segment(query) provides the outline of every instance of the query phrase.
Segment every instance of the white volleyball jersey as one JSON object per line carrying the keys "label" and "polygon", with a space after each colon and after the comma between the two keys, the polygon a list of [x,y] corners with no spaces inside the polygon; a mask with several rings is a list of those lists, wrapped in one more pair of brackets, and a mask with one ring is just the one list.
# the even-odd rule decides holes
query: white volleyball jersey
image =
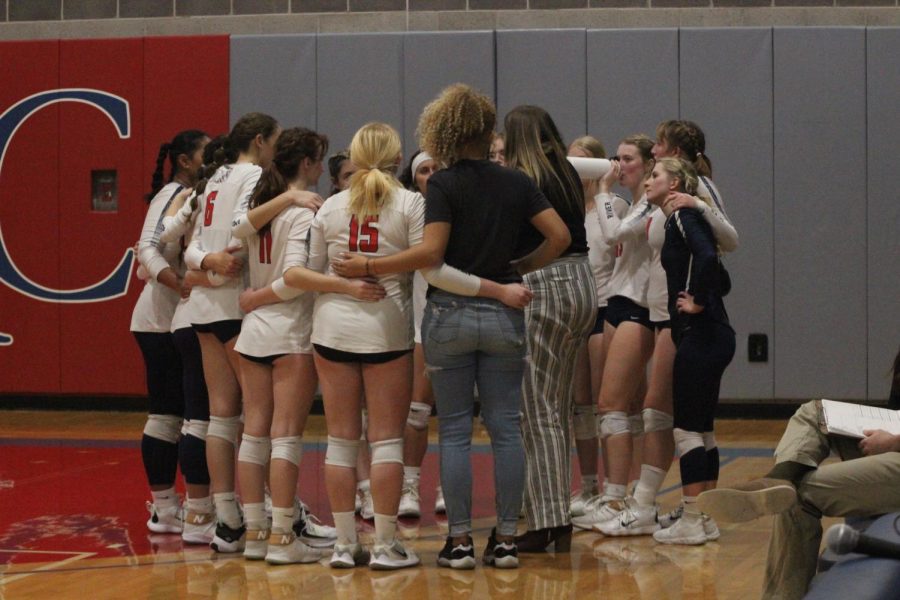
{"label": "white volleyball jersey", "polygon": [[160,240],[163,218],[172,200],[182,188],[180,184],[172,182],[163,187],[150,202],[138,244],[138,260],[149,276],[134,308],[130,327],[130,331],[166,333],[170,331],[172,320],[179,298],[178,293],[158,282],[157,277],[165,268],[172,268],[179,276],[184,274],[181,259],[181,248],[179,243],[165,243]]}
{"label": "white volleyball jersey", "polygon": [[[261,173],[261,167],[248,163],[239,163],[220,167],[208,182],[203,196],[200,200],[200,212],[197,218],[191,242],[185,254],[186,264],[193,269],[200,269],[204,257],[209,253],[222,251],[230,247],[240,245],[240,241],[232,237],[232,222],[247,212],[247,206]],[[218,287],[194,287],[191,293],[193,323],[204,324],[226,320],[241,319],[243,315],[238,302],[240,292],[246,287],[247,257],[245,250],[234,254],[244,259],[244,268],[241,275],[227,280]]]}
{"label": "white volleyball jersey", "polygon": [[[385,202],[378,217],[361,222],[348,213],[349,190],[331,197],[318,212],[312,226],[309,253],[309,268],[324,273],[329,272],[329,263],[341,252],[359,253],[373,258],[397,253],[421,242],[424,224],[424,198],[418,193],[397,187]],[[383,300],[374,303],[359,301],[347,295],[330,293],[321,295],[316,299],[312,340],[317,344],[344,351],[359,353],[375,353],[410,349],[413,344],[412,309],[411,305],[412,273],[400,273],[377,277],[388,293]]]}
{"label": "white volleyball jersey", "polygon": [[657,208],[650,213],[650,223],[648,227],[648,244],[650,248],[650,260],[647,299],[651,322],[661,322],[669,320],[668,305],[668,296],[666,275],[660,260],[661,250],[665,240],[665,224],[666,218],[661,209]]}
{"label": "white volleyball jersey", "polygon": [[709,205],[702,204],[697,206],[706,220],[710,224],[717,241],[719,250],[723,252],[733,252],[738,246],[738,234],[725,213],[724,203],[720,192],[710,179],[705,177],[699,177],[697,196],[709,199]]}
{"label": "white volleyball jersey", "polygon": [[[592,210],[585,213],[585,226],[589,250],[588,256],[597,291],[597,307],[605,307],[609,298],[608,285],[615,265],[617,245],[608,243],[604,236],[597,211]],[[621,217],[628,208],[628,202],[616,195],[611,207]],[[599,204],[600,200],[597,198],[594,205]]]}
{"label": "white volleyball jersey", "polygon": [[[305,292],[292,299],[263,306],[245,315],[235,349],[242,354],[259,357],[281,354],[311,353],[310,337],[312,326],[312,306],[314,293]],[[307,238],[315,214],[310,210],[290,205],[276,216],[269,224],[245,239],[245,244],[248,249],[250,284],[253,289],[265,288],[281,277],[288,268],[307,265]]]}
{"label": "white volleyball jersey", "polygon": [[615,296],[622,296],[630,299],[640,306],[647,307],[647,291],[649,272],[650,249],[647,243],[647,233],[648,217],[653,208],[644,197],[630,206],[624,216],[620,218],[614,209],[615,195],[602,193],[597,196],[597,211],[604,236],[609,243],[618,245],[615,265],[607,288],[606,299]]}
{"label": "white volleyball jersey", "polygon": [[[160,239],[175,240],[184,249],[190,244],[195,220],[200,211],[198,210],[191,212],[183,208],[177,212],[175,216],[171,216],[163,218],[163,231]],[[179,329],[191,327],[192,319],[191,309],[192,305],[189,297],[180,299],[172,319],[171,329],[172,333]]]}

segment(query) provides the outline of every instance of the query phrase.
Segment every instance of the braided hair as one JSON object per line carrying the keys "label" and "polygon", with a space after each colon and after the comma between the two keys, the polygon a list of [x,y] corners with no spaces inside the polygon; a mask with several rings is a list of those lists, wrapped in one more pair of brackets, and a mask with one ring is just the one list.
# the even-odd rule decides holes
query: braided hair
{"label": "braided hair", "polygon": [[202,141],[208,137],[202,130],[186,130],[178,133],[171,141],[161,144],[157,155],[156,166],[152,176],[150,192],[144,198],[149,203],[162,188],[165,184],[164,172],[166,158],[170,163],[170,171],[168,182],[172,182],[178,171],[178,157],[183,154],[189,156],[196,152],[201,145]]}

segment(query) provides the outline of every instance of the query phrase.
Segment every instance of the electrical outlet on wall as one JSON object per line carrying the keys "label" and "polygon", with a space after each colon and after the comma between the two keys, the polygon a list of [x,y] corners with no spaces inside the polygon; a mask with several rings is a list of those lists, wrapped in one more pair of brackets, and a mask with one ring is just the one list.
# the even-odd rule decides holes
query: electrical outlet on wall
{"label": "electrical outlet on wall", "polygon": [[768,362],[768,335],[757,333],[748,335],[748,358],[749,362]]}

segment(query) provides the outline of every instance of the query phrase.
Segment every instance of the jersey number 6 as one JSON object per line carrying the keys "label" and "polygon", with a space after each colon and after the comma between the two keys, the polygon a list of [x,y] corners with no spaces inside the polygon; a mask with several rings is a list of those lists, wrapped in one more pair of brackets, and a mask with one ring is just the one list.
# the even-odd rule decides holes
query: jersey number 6
{"label": "jersey number 6", "polygon": [[215,199],[217,195],[217,190],[209,192],[206,198],[206,204],[204,214],[204,226],[210,226],[212,222],[214,207]]}
{"label": "jersey number 6", "polygon": [[370,224],[377,222],[377,216],[367,217],[361,225],[355,215],[351,219],[350,228],[349,250],[352,252],[378,252],[378,229]]}

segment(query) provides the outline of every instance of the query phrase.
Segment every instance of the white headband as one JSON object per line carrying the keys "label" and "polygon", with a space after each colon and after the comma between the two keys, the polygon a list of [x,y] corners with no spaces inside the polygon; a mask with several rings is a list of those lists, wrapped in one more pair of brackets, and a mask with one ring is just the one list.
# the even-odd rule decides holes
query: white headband
{"label": "white headband", "polygon": [[414,177],[420,165],[428,160],[432,160],[432,158],[427,152],[421,151],[415,158],[412,163],[411,170],[412,170],[412,174]]}

